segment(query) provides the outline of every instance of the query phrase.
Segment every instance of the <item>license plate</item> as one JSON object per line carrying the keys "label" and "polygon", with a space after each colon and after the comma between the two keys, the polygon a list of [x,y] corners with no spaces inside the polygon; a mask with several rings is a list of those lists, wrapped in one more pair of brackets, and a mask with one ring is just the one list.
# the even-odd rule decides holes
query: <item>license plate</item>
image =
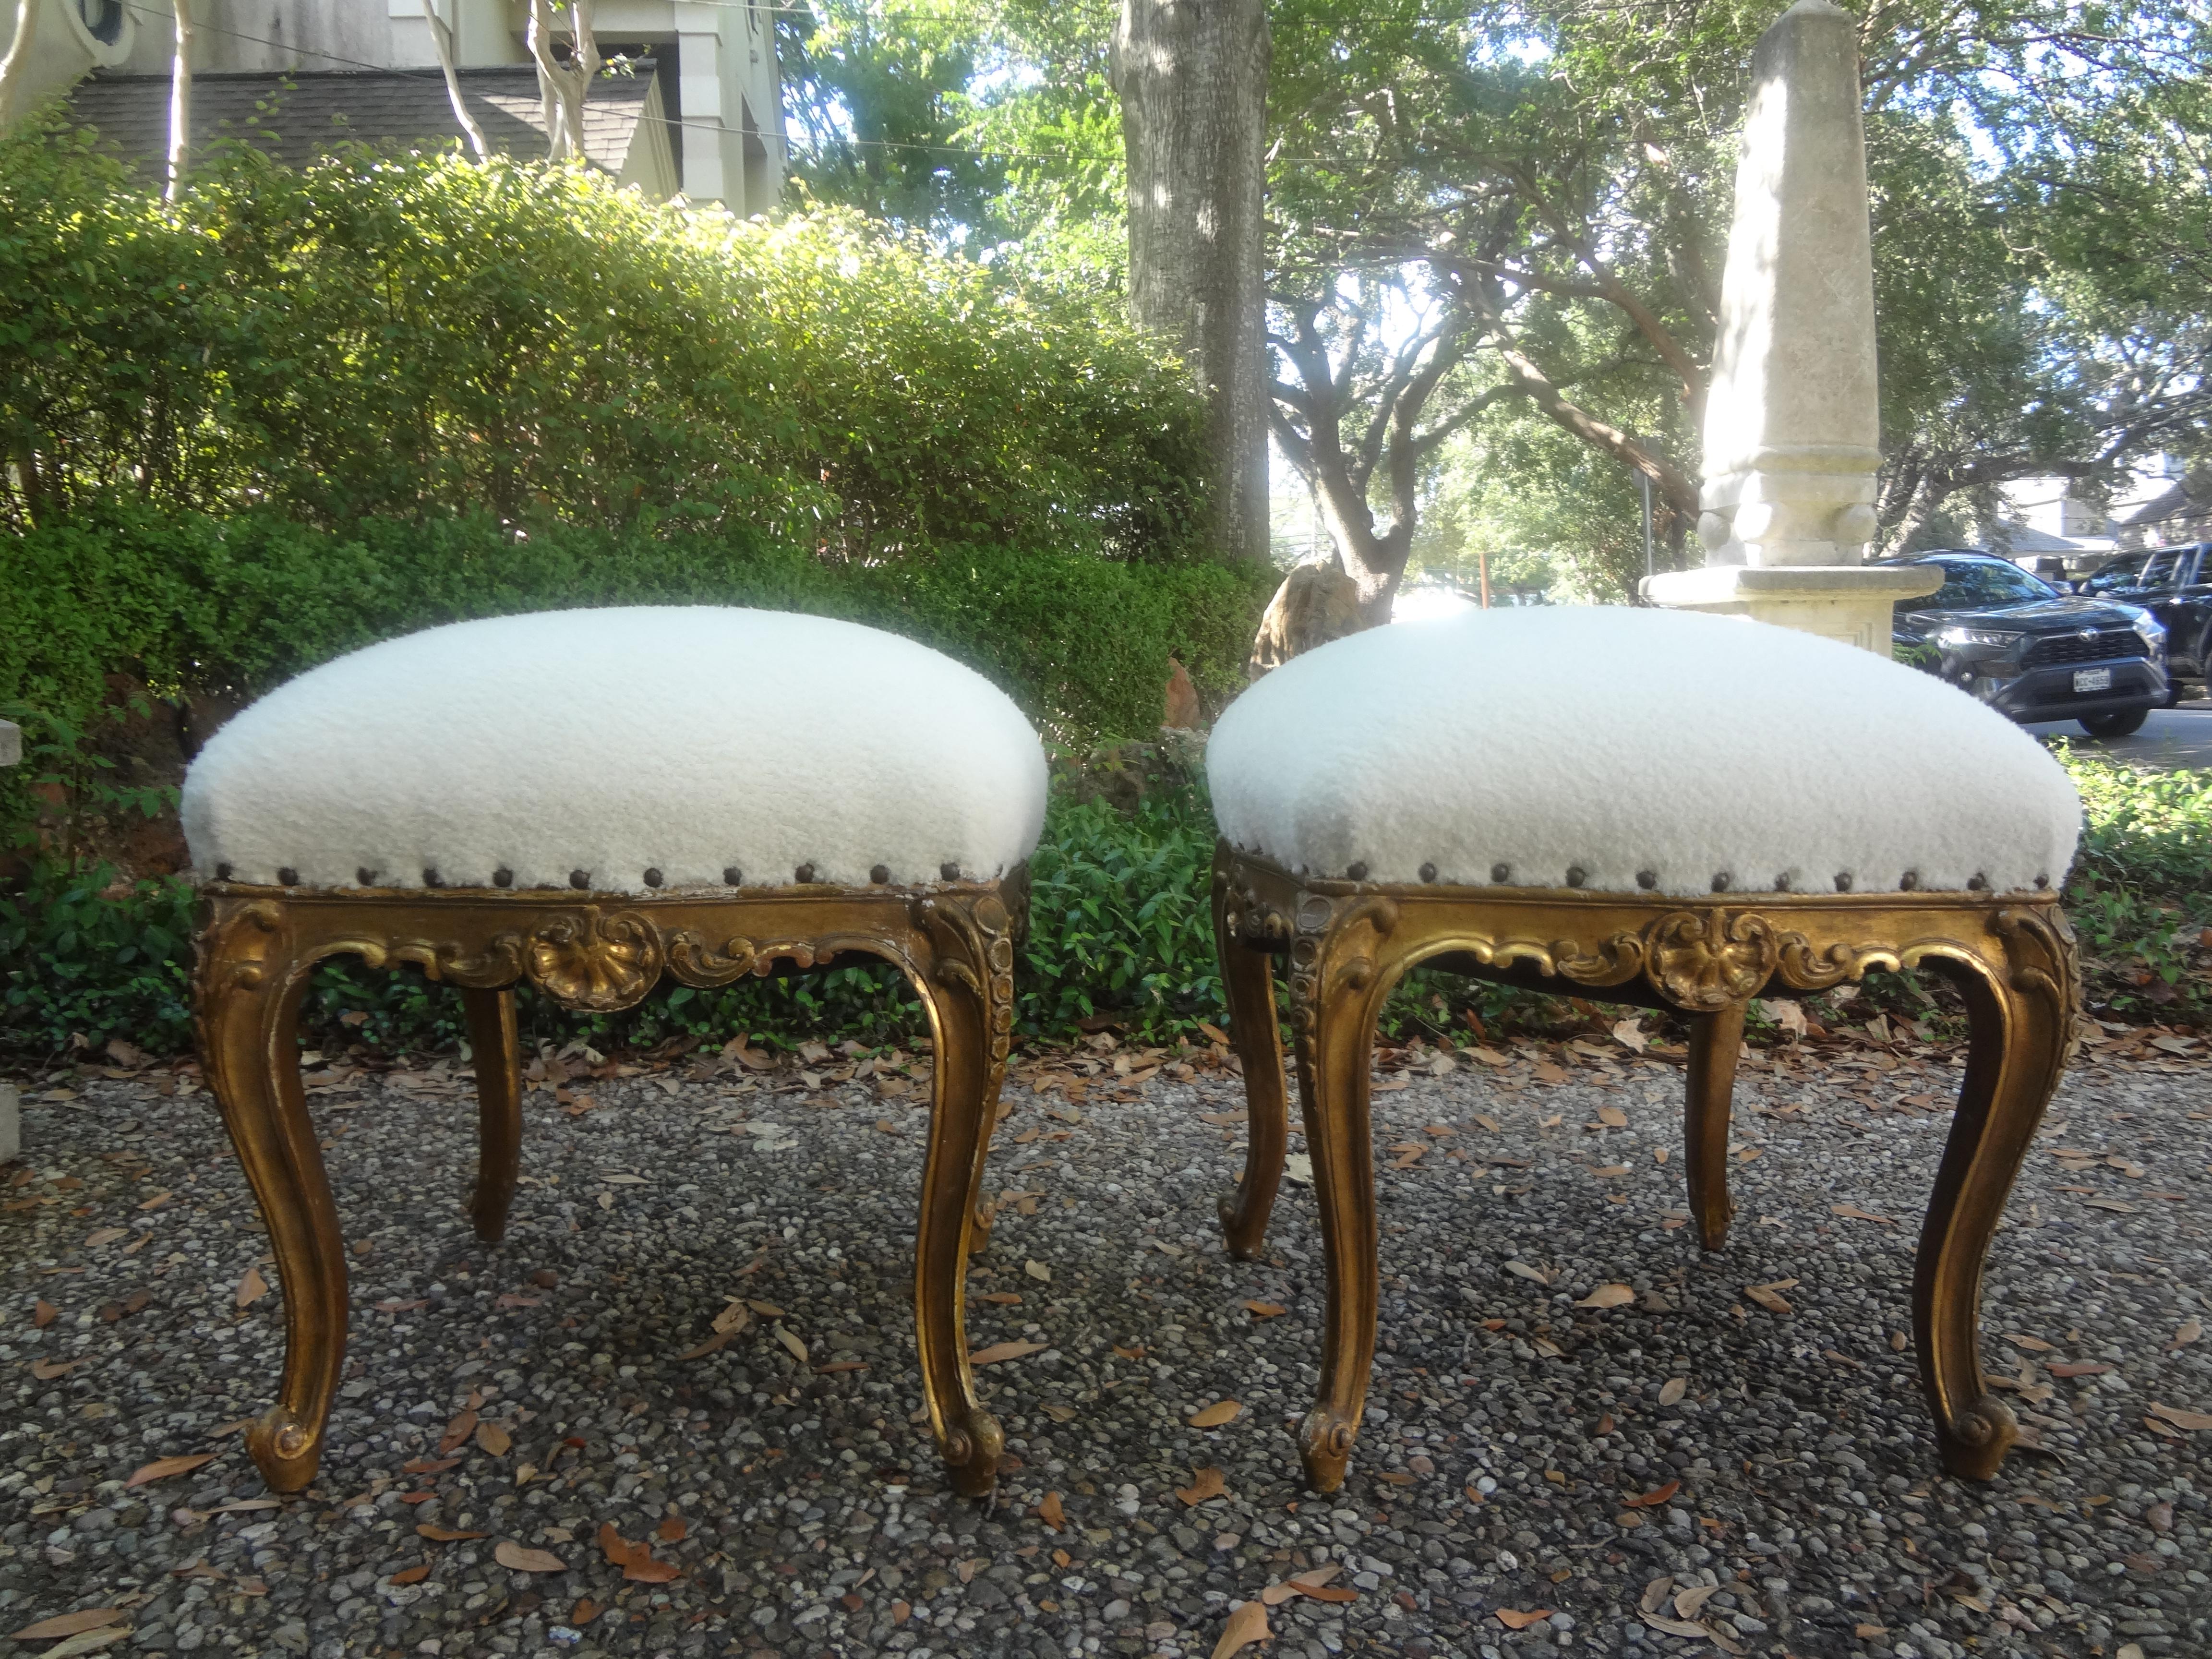
{"label": "license plate", "polygon": [[2108,668],[2077,670],[2073,676],[2073,690],[2078,694],[2110,690],[2112,682],[2112,671]]}

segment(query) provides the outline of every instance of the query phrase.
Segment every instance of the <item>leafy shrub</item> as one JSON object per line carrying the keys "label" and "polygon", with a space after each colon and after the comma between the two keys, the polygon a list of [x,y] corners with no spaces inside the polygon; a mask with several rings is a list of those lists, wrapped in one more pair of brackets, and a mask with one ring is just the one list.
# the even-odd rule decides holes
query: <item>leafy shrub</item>
{"label": "leafy shrub", "polygon": [[2063,744],[2057,751],[2081,794],[2085,818],[2081,847],[2066,889],[2067,908],[2082,945],[2090,1000],[2119,1014],[2160,1012],[2201,1019],[2212,1006],[2212,770],[2143,770],[2106,757],[2076,753]]}

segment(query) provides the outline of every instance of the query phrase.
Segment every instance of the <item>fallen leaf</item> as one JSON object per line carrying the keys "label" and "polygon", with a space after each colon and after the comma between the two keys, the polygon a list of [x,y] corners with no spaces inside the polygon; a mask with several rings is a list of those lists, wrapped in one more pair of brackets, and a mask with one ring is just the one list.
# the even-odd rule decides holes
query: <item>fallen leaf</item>
{"label": "fallen leaf", "polygon": [[2052,1376],[2064,1378],[2110,1374],[2114,1369],[2111,1364],[2098,1362],[2064,1362],[2051,1364],[2048,1368]]}
{"label": "fallen leaf", "polygon": [[2150,1408],[2151,1413],[2185,1430],[2195,1431],[2212,1429],[2212,1415],[2154,1403]]}
{"label": "fallen leaf", "polygon": [[1517,1276],[1547,1286],[1552,1282],[1548,1273],[1516,1260],[1509,1260],[1504,1264],[1506,1271]]}
{"label": "fallen leaf", "polygon": [[73,1361],[58,1362],[40,1358],[33,1361],[31,1367],[34,1378],[42,1381],[53,1380],[65,1375],[87,1361],[90,1355]]}
{"label": "fallen leaf", "polygon": [[1041,1408],[1055,1421],[1064,1423],[1073,1420],[1079,1413],[1077,1408],[1063,1402],[1049,1401],[1043,1403]]}
{"label": "fallen leaf", "polygon": [[411,1568],[405,1569],[390,1575],[386,1582],[394,1584],[401,1585],[419,1583],[427,1577],[431,1571],[431,1565],[426,1562]]}
{"label": "fallen leaf", "polygon": [[566,1564],[548,1551],[525,1547],[511,1540],[502,1540],[495,1547],[494,1553],[495,1562],[514,1571],[538,1573],[565,1571]]}
{"label": "fallen leaf", "polygon": [[1051,1531],[1058,1532],[1065,1529],[1066,1522],[1062,1502],[1057,1492],[1048,1492],[1037,1506],[1036,1512]]}
{"label": "fallen leaf", "polygon": [[1285,1158],[1284,1166],[1285,1178],[1295,1184],[1309,1186],[1313,1185],[1314,1175],[1310,1155],[1304,1153],[1292,1153]]}
{"label": "fallen leaf", "polygon": [[2201,1322],[2194,1318],[2185,1322],[2178,1328],[2174,1336],[2167,1346],[2167,1351],[2171,1352],[2197,1341],[2202,1338],[2203,1329]]}
{"label": "fallen leaf", "polygon": [[1887,1634],[1887,1626],[1878,1623],[1860,1622],[1854,1626],[1854,1636],[1860,1639],[1866,1639]]}
{"label": "fallen leaf", "polygon": [[1676,1615],[1686,1620],[1694,1620],[1707,1601],[1718,1590],[1717,1586],[1694,1585],[1679,1591],[1673,1599]]}
{"label": "fallen leaf", "polygon": [[58,1316],[58,1310],[52,1304],[41,1298],[36,1301],[32,1321],[35,1328],[43,1328],[52,1324]]}
{"label": "fallen leaf", "polygon": [[512,1438],[510,1432],[499,1424],[485,1421],[478,1424],[475,1435],[476,1443],[484,1452],[495,1457],[505,1456],[511,1449]]}
{"label": "fallen leaf", "polygon": [[2109,1212],[2130,1214],[2136,1212],[2135,1206],[2120,1200],[2100,1197],[2092,1197],[2083,1200],[2086,1207],[2093,1207]]}
{"label": "fallen leaf", "polygon": [[438,1474],[458,1466],[462,1460],[457,1456],[435,1460],[419,1458],[410,1460],[402,1466],[404,1473],[418,1475]]}
{"label": "fallen leaf", "polygon": [[1049,1283],[1051,1279],[1051,1270],[1048,1265],[1034,1260],[1025,1261],[1024,1271],[1027,1277],[1042,1283]]}
{"label": "fallen leaf", "polygon": [[1663,1506],[1678,1493],[1680,1488],[1680,1481],[1675,1479],[1649,1492],[1639,1496],[1628,1497],[1621,1500],[1626,1508],[1650,1508]]}
{"label": "fallen leaf", "polygon": [[732,1299],[713,1320],[711,1328],[717,1334],[733,1335],[742,1332],[750,1326],[753,1316],[751,1310],[743,1299]]}
{"label": "fallen leaf", "polygon": [[1782,1290],[1794,1286],[1798,1281],[1792,1279],[1744,1286],[1744,1293],[1760,1307],[1778,1314],[1788,1314],[1794,1311],[1792,1304],[1780,1293]]}
{"label": "fallen leaf", "polygon": [[1210,1659],[1227,1659],[1255,1644],[1272,1639],[1273,1633],[1267,1623],[1266,1606],[1260,1600],[1251,1600],[1245,1602],[1231,1613]]}
{"label": "fallen leaf", "polygon": [[1646,1612],[1643,1616],[1644,1622],[1650,1627],[1672,1635],[1712,1639],[1715,1633],[1705,1625]]}
{"label": "fallen leaf", "polygon": [[173,1456],[155,1461],[142,1467],[131,1474],[125,1483],[126,1487],[134,1487],[191,1472],[213,1461],[217,1454],[210,1453]]}
{"label": "fallen leaf", "polygon": [[1662,1407],[1670,1407],[1679,1402],[1686,1395],[1687,1385],[1686,1378],[1679,1376],[1668,1379],[1662,1387],[1658,1395],[1658,1403]]}
{"label": "fallen leaf", "polygon": [[806,1363],[810,1358],[807,1344],[787,1326],[779,1323],[775,1328],[775,1334],[780,1343],[801,1364]]}
{"label": "fallen leaf", "polygon": [[1608,1283],[1595,1286],[1589,1295],[1572,1304],[1577,1307],[1604,1309],[1621,1306],[1634,1302],[1637,1294],[1629,1285],[1620,1283]]}
{"label": "fallen leaf", "polygon": [[604,1610],[602,1604],[589,1597],[578,1599],[572,1610],[569,1620],[570,1625],[580,1627],[588,1625]]}
{"label": "fallen leaf", "polygon": [[623,1577],[628,1582],[654,1583],[671,1583],[681,1575],[676,1563],[654,1559],[648,1551],[643,1553],[642,1559],[635,1560],[624,1568]]}
{"label": "fallen leaf", "polygon": [[49,1641],[113,1625],[124,1617],[123,1611],[112,1608],[100,1607],[57,1615],[27,1626],[13,1633],[10,1639],[21,1642]]}
{"label": "fallen leaf", "polygon": [[450,1454],[468,1441],[475,1431],[479,1416],[473,1408],[461,1411],[447,1426],[439,1446],[441,1455]]}
{"label": "fallen leaf", "polygon": [[1548,1060],[1538,1060],[1534,1068],[1534,1079],[1538,1083],[1549,1085],[1567,1082],[1570,1074],[1561,1067]]}
{"label": "fallen leaf", "polygon": [[1624,1018],[1616,1022],[1611,1029],[1611,1034],[1615,1040],[1639,1054],[1648,1046],[1650,1037],[1640,1029],[1639,1022],[1634,1018]]}
{"label": "fallen leaf", "polygon": [[87,1237],[85,1243],[86,1248],[98,1248],[127,1236],[127,1229],[114,1227],[104,1227],[94,1231]]}
{"label": "fallen leaf", "polygon": [[1194,1507],[1214,1498],[1224,1495],[1227,1491],[1223,1470],[1218,1468],[1208,1467],[1193,1469],[1193,1483],[1190,1487],[1176,1489],[1176,1495],[1187,1507]]}
{"label": "fallen leaf", "polygon": [[434,1542],[453,1542],[481,1538],[486,1535],[484,1532],[449,1528],[423,1522],[416,1528],[418,1534]]}
{"label": "fallen leaf", "polygon": [[1627,1115],[1621,1109],[1609,1104],[1600,1108],[1598,1116],[1600,1121],[1608,1127],[1626,1127],[1629,1121]]}
{"label": "fallen leaf", "polygon": [[1191,1426],[1201,1429],[1209,1429],[1223,1425],[1235,1419],[1243,1412],[1241,1404],[1234,1401],[1222,1401],[1201,1409],[1188,1419]]}
{"label": "fallen leaf", "polygon": [[688,1522],[680,1516],[671,1516],[664,1520],[656,1529],[656,1535],[664,1542],[672,1544],[683,1541],[688,1534]]}
{"label": "fallen leaf", "polygon": [[1358,1592],[1351,1586],[1337,1585],[1325,1585],[1310,1587],[1300,1586],[1297,1593],[1308,1598],[1327,1603],[1346,1603],[1357,1600]]}
{"label": "fallen leaf", "polygon": [[1844,1218],[1859,1219],[1887,1224],[1893,1224],[1893,1218],[1867,1211],[1850,1203],[1841,1203],[1830,1206],[1831,1213]]}
{"label": "fallen leaf", "polygon": [[2004,1334],[2002,1340],[2015,1347],[2027,1352],[2039,1352],[2053,1351],[2053,1345],[2035,1337],[2019,1334]]}
{"label": "fallen leaf", "polygon": [[969,1359],[971,1366],[986,1365],[1023,1358],[1043,1350],[1048,1346],[1042,1342],[1014,1340],[997,1343],[970,1353]]}
{"label": "fallen leaf", "polygon": [[1283,1305],[1259,1300],[1247,1300],[1243,1305],[1255,1316],[1262,1320],[1281,1316],[1287,1312],[1287,1309]]}
{"label": "fallen leaf", "polygon": [[1640,1599],[1639,1610],[1644,1613],[1654,1613],[1668,1602],[1674,1590],[1674,1582],[1672,1577],[1662,1576],[1651,1581],[1646,1587]]}
{"label": "fallen leaf", "polygon": [[1495,1615],[1500,1623],[1515,1631],[1522,1631],[1553,1617],[1553,1610],[1541,1608],[1526,1611],[1502,1607],[1495,1610]]}

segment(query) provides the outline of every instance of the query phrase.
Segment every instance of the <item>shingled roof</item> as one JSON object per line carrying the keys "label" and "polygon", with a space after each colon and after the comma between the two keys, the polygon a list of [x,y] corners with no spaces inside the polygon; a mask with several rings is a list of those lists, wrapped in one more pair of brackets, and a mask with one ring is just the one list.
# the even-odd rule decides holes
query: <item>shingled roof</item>
{"label": "shingled roof", "polygon": [[[440,71],[431,70],[200,73],[192,80],[192,149],[227,137],[256,143],[290,166],[302,166],[346,141],[442,146],[463,137]],[[94,76],[77,83],[67,101],[71,120],[94,131],[137,170],[159,169],[167,155],[169,82],[167,76]],[[521,65],[461,70],[459,75],[465,100],[495,150],[526,156],[544,156],[547,135],[534,67]],[[653,66],[648,58],[630,75],[595,76],[584,107],[585,149],[590,162],[621,178],[640,135],[653,88]]]}

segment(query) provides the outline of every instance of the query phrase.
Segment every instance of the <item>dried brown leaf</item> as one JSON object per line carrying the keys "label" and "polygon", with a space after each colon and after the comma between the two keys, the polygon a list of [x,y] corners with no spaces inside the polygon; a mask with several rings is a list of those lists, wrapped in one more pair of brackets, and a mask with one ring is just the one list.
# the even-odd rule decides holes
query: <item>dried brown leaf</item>
{"label": "dried brown leaf", "polygon": [[1603,1309],[1617,1307],[1633,1303],[1637,1295],[1629,1285],[1620,1283],[1608,1283],[1595,1286],[1589,1295],[1572,1304],[1577,1307]]}
{"label": "dried brown leaf", "polygon": [[116,1624],[125,1616],[120,1609],[97,1607],[54,1616],[27,1626],[13,1633],[10,1639],[20,1642],[50,1641]]}
{"label": "dried brown leaf", "polygon": [[1058,1532],[1065,1529],[1066,1521],[1062,1502],[1058,1492],[1048,1492],[1037,1506],[1036,1513],[1052,1531]]}
{"label": "dried brown leaf", "polygon": [[422,1523],[416,1528],[418,1534],[433,1542],[453,1542],[482,1538],[487,1534],[483,1532],[446,1528],[429,1523]]}
{"label": "dried brown leaf", "polygon": [[479,1422],[475,1433],[476,1443],[487,1454],[495,1457],[504,1457],[512,1448],[511,1433],[502,1425],[489,1421]]}
{"label": "dried brown leaf", "polygon": [[1520,1631],[1550,1619],[1553,1615],[1553,1610],[1544,1608],[1524,1610],[1501,1607],[1495,1610],[1495,1617],[1510,1629]]}
{"label": "dried brown leaf", "polygon": [[971,1366],[984,1365],[1024,1358],[1043,1350],[1048,1346],[1042,1342],[1014,1340],[997,1343],[970,1353],[969,1357]]}
{"label": "dried brown leaf", "polygon": [[1242,1404],[1234,1401],[1223,1401],[1204,1407],[1188,1419],[1191,1426],[1201,1429],[1209,1429],[1223,1425],[1235,1419],[1243,1411]]}
{"label": "dried brown leaf", "polygon": [[560,1572],[567,1570],[566,1564],[548,1551],[523,1546],[514,1540],[502,1540],[495,1547],[495,1561],[512,1571],[536,1573]]}
{"label": "dried brown leaf", "polygon": [[1669,1378],[1662,1387],[1658,1395],[1658,1403],[1662,1407],[1670,1407],[1677,1403],[1685,1396],[1687,1388],[1687,1382],[1686,1377]]}
{"label": "dried brown leaf", "polygon": [[191,1472],[213,1461],[216,1454],[208,1453],[167,1457],[148,1463],[133,1473],[125,1483],[127,1487],[134,1487]]}
{"label": "dried brown leaf", "polygon": [[234,1308],[242,1310],[268,1294],[270,1288],[257,1266],[249,1266],[235,1290]]}
{"label": "dried brown leaf", "polygon": [[1261,1601],[1254,1600],[1247,1601],[1232,1612],[1212,1654],[1211,1659],[1229,1659],[1253,1644],[1272,1639],[1273,1633],[1267,1623],[1266,1607]]}
{"label": "dried brown leaf", "polygon": [[1213,1467],[1194,1468],[1192,1486],[1176,1489],[1176,1495],[1187,1507],[1194,1507],[1212,1498],[1225,1495],[1227,1490],[1223,1469]]}

